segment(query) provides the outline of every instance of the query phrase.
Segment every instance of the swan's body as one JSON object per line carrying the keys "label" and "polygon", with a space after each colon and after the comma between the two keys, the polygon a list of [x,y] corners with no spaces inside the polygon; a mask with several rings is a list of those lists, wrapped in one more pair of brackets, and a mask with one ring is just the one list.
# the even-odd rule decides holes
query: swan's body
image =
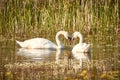
{"label": "swan's body", "polygon": [[83,44],[83,39],[82,35],[78,32],[74,32],[73,35],[72,39],[73,38],[77,38],[78,36],[79,40],[79,43],[74,46],[72,50],[72,52],[90,52],[90,44],[84,43]]}
{"label": "swan's body", "polygon": [[50,40],[42,38],[35,38],[27,40],[26,40],[23,42],[17,41],[16,39],[16,41],[21,47],[26,48],[64,48],[64,46],[60,40],[59,37],[61,34],[65,36],[64,37],[67,39],[70,39],[68,32],[64,31],[59,31],[56,35],[56,37],[55,37],[57,45],[50,41]]}
{"label": "swan's body", "polygon": [[78,60],[90,60],[90,55],[86,54],[88,53],[84,53],[80,52],[82,53],[72,52],[74,58]]}
{"label": "swan's body", "polygon": [[21,47],[26,48],[53,48],[57,47],[57,45],[47,39],[41,38],[34,38],[32,39],[26,40],[23,42],[16,41]]}

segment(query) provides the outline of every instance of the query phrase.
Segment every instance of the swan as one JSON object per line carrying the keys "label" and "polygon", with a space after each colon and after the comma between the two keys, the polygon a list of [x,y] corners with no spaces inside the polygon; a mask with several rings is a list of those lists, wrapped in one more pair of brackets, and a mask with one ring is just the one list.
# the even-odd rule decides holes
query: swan
{"label": "swan", "polygon": [[57,33],[55,37],[57,45],[49,40],[44,38],[35,38],[27,40],[26,40],[23,42],[21,42],[17,40],[16,41],[21,47],[26,48],[50,48],[54,49],[59,48],[64,48],[64,46],[60,40],[59,36],[62,35],[64,35],[65,38],[68,39],[69,43],[71,43],[71,37],[68,32],[64,31],[61,31],[57,32]]}
{"label": "swan", "polygon": [[79,39],[79,43],[74,46],[72,50],[72,52],[90,52],[90,44],[84,43],[83,42],[83,37],[81,33],[77,31],[73,33],[72,36],[72,40],[75,40],[73,39],[78,37]]}

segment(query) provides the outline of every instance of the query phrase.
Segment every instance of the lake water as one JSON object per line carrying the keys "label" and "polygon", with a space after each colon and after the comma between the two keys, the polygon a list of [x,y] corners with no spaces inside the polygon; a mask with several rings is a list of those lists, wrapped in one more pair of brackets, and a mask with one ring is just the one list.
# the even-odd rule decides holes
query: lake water
{"label": "lake water", "polygon": [[63,80],[75,80],[73,79],[80,80],[78,79],[87,80],[102,80],[100,79],[109,80],[119,80],[120,78],[120,54],[120,46],[118,45],[92,45],[91,48],[91,53],[73,53],[71,52],[72,48],[72,46],[67,47],[64,49],[53,50],[47,49],[28,49],[20,48],[14,41],[10,40],[0,41],[0,80],[39,80],[43,79],[47,80],[50,79],[54,80],[58,79]]}

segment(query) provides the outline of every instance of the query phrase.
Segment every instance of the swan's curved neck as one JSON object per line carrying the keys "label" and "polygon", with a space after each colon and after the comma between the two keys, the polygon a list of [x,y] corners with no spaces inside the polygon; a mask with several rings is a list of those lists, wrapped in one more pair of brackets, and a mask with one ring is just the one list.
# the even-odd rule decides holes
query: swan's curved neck
{"label": "swan's curved neck", "polygon": [[83,37],[81,33],[78,34],[79,42],[79,43],[83,43]]}
{"label": "swan's curved neck", "polygon": [[61,31],[57,33],[55,38],[56,40],[57,46],[58,48],[62,48],[64,46],[60,40],[59,36],[62,34],[64,35],[62,31]]}

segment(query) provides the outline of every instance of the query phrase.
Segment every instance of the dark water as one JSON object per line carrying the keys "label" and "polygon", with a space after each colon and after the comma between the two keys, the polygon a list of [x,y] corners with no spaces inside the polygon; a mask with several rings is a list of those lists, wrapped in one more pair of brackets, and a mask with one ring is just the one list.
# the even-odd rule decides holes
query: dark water
{"label": "dark water", "polygon": [[[71,53],[72,47],[73,46],[67,47],[64,49],[53,50],[45,49],[28,49],[20,48],[14,41],[10,40],[5,40],[7,41],[1,41],[0,44],[0,80],[17,80],[26,79],[30,80],[33,79],[37,80],[42,79],[53,79],[53,76],[58,76],[54,79],[82,79],[84,80],[84,78],[87,79],[101,80],[101,79],[119,80],[120,76],[119,72],[120,62],[120,46],[118,45],[92,45],[91,48],[91,53]],[[36,67],[34,67],[34,71],[32,68],[32,71],[30,66],[27,70],[26,67],[21,69],[22,68],[18,67],[14,68],[15,67],[10,68],[9,63],[11,65],[17,66],[14,64],[17,64],[16,63],[22,64],[27,63],[33,64],[35,63],[40,64],[36,70]],[[57,72],[61,74],[54,75],[54,67],[56,67],[56,63],[58,65],[57,68],[58,70],[60,65],[60,70],[62,69],[61,65],[64,66],[63,68],[65,68],[64,70],[65,71],[60,73],[59,70]],[[42,67],[44,69],[42,74],[41,71],[41,69],[40,69],[42,65],[44,65],[44,68]],[[26,68],[26,73],[24,73],[21,73],[22,69],[24,71]],[[44,73],[45,76],[47,75],[49,77],[39,76]],[[84,72],[87,71],[86,76],[83,76],[82,73],[86,73]],[[50,69],[49,68],[47,72],[46,69],[49,67]],[[5,67],[7,64],[9,67]],[[37,70],[38,68],[39,72],[35,71]],[[73,72],[73,71],[75,71],[74,75]],[[47,63],[47,67],[45,66]],[[35,77],[31,77],[31,75],[33,76]],[[26,76],[26,74],[27,74],[29,75]],[[49,66],[48,64],[49,64],[51,65]],[[66,67],[65,65],[66,65],[68,66]],[[29,74],[29,72],[32,74]],[[52,75],[51,73],[52,70]],[[66,62],[67,60],[67,64]],[[44,63],[42,64],[40,63]],[[48,71],[50,70],[50,72]],[[85,62],[87,63],[84,63]],[[28,70],[29,69],[31,70]],[[18,77],[15,77],[16,76]]]}

